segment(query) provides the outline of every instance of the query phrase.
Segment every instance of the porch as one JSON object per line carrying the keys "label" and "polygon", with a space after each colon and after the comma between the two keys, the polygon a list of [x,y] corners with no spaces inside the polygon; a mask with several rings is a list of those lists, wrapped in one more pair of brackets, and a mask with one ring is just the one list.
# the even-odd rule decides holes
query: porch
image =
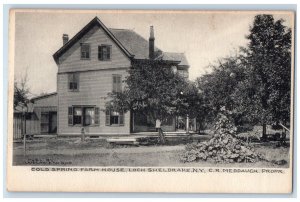
{"label": "porch", "polygon": [[[178,116],[170,116],[161,121],[161,127],[165,134],[166,133],[181,134],[188,133],[192,133],[196,131],[197,131],[197,123],[195,118],[191,119],[187,116],[186,117]],[[155,120],[151,119],[149,116],[142,113],[132,113],[131,118],[131,133],[135,134],[139,134],[147,132],[148,135],[151,135],[151,132],[156,132],[156,126]]]}

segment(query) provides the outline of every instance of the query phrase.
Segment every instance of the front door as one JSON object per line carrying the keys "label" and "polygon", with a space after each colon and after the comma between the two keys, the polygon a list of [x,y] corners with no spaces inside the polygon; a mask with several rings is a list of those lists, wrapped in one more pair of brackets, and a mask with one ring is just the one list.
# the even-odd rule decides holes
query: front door
{"label": "front door", "polygon": [[177,117],[176,118],[176,131],[180,131],[181,132],[186,131],[186,118],[184,117],[179,116]]}

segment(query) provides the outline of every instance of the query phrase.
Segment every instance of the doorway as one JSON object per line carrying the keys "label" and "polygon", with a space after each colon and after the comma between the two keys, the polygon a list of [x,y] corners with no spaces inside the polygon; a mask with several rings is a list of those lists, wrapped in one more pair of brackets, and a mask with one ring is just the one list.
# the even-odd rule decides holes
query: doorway
{"label": "doorway", "polygon": [[49,112],[49,133],[57,133],[57,112]]}
{"label": "doorway", "polygon": [[51,111],[49,112],[42,112],[41,115],[41,133],[44,134],[53,134],[57,133],[57,112]]}

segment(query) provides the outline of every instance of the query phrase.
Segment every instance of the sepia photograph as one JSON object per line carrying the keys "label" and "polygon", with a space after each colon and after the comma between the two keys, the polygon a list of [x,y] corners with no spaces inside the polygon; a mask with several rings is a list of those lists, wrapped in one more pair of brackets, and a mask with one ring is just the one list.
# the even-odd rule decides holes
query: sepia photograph
{"label": "sepia photograph", "polygon": [[[8,154],[8,169],[10,190],[41,191],[79,191],[75,188],[38,188],[39,183],[35,181],[35,189],[16,183],[17,176],[27,173],[40,176],[36,180],[48,178],[45,174],[61,176],[60,172],[83,176],[88,172],[90,180],[94,174],[97,179],[103,179],[98,173],[114,175],[111,186],[117,181],[117,171],[126,175],[144,174],[173,175],[185,174],[190,180],[197,172],[197,178],[214,176],[209,183],[224,183],[219,176],[238,175],[254,178],[248,189],[224,187],[214,190],[211,186],[194,188],[181,187],[149,188],[139,188],[137,181],[123,189],[124,182],[114,188],[87,187],[81,191],[113,191],[198,192],[222,192],[289,193],[292,189],[293,146],[294,28],[294,11],[183,11],[95,10],[85,11],[29,9],[15,9],[10,11],[10,71]],[[266,188],[267,179],[278,176],[278,183]],[[238,181],[243,184],[244,177],[240,177]],[[69,178],[71,183],[78,180]],[[23,170],[18,173],[12,169]],[[64,180],[54,182],[59,184]]]}

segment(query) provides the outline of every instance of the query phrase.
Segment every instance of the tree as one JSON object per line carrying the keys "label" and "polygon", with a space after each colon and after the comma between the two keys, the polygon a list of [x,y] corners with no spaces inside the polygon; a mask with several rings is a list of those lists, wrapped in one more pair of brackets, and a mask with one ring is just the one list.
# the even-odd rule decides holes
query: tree
{"label": "tree", "polygon": [[282,20],[274,21],[273,15],[257,15],[254,20],[252,27],[250,27],[250,33],[246,38],[250,41],[246,47],[242,47],[237,55],[219,60],[218,64],[214,66],[212,73],[203,76],[197,79],[198,85],[203,97],[204,103],[210,112],[205,116],[211,118],[216,117],[221,107],[225,106],[229,110],[233,111],[233,116],[236,124],[252,123],[252,125],[259,124],[263,125],[263,138],[266,134],[266,124],[278,123],[280,122],[285,123],[289,122],[290,115],[291,67],[291,30],[284,26]]}
{"label": "tree", "polygon": [[108,94],[111,99],[105,106],[119,111],[121,110],[126,111],[133,110],[131,111],[142,113],[149,116],[153,121],[158,120],[162,121],[166,118],[170,116],[182,115],[186,116],[188,114],[191,116],[195,116],[193,108],[197,102],[198,91],[193,83],[188,81],[178,74],[173,72],[171,66],[175,64],[170,64],[164,61],[148,61],[134,61],[132,67],[128,72],[128,75],[125,80],[126,86],[122,92]]}
{"label": "tree", "polygon": [[19,105],[25,106],[26,108],[29,98],[29,94],[30,90],[28,86],[28,81],[27,70],[26,73],[21,79],[20,82],[19,82],[15,80],[14,83],[14,110]]}
{"label": "tree", "polygon": [[263,125],[263,138],[266,134],[266,123],[282,122],[285,123],[289,121],[290,114],[291,68],[291,29],[290,29],[283,25],[283,20],[274,21],[273,15],[257,15],[255,17],[253,25],[250,29],[250,33],[247,37],[249,43],[246,49],[244,49],[244,65],[248,70],[247,79],[243,81],[236,92],[237,96],[241,98],[238,105],[241,110],[248,111],[248,114],[252,114],[252,119],[255,119]]}
{"label": "tree", "polygon": [[212,66],[212,72],[201,77],[197,78],[197,85],[201,93],[201,97],[202,103],[200,111],[205,112],[202,116],[206,121],[211,122],[215,119],[221,108],[224,107],[229,110],[234,111],[237,113],[235,109],[235,98],[231,95],[234,93],[239,82],[243,81],[245,78],[245,69],[242,64],[241,59],[239,55],[231,56],[219,60],[217,64]]}

